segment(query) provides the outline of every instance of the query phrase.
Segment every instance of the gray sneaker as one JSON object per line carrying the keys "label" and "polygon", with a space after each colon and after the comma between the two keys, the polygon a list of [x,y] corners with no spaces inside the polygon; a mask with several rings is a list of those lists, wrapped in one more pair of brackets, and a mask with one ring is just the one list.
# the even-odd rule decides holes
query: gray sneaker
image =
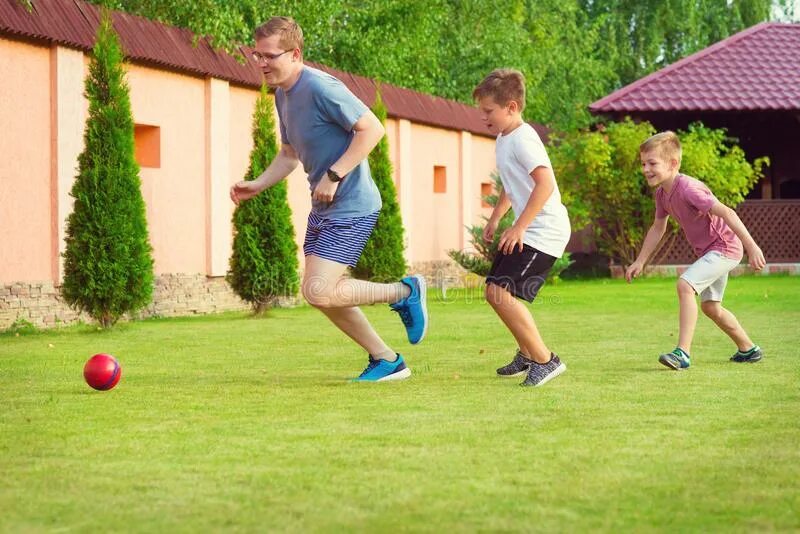
{"label": "gray sneaker", "polygon": [[497,374],[502,377],[513,377],[518,376],[527,372],[532,360],[526,359],[518,349],[517,352],[513,360],[508,364],[496,370]]}
{"label": "gray sneaker", "polygon": [[529,366],[526,379],[520,385],[527,386],[537,387],[543,385],[566,371],[566,366],[555,353],[551,353],[551,360],[541,365],[533,360]]}
{"label": "gray sneaker", "polygon": [[760,361],[763,357],[763,352],[761,348],[756,344],[753,348],[746,352],[738,351],[730,358],[731,361],[739,363],[754,363]]}

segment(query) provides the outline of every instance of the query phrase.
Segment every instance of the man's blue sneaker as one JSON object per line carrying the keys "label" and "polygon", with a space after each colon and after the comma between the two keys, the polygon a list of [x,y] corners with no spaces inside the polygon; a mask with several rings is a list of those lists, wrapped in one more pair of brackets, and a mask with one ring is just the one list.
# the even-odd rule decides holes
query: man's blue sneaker
{"label": "man's blue sneaker", "polygon": [[411,376],[411,370],[406,365],[402,356],[397,353],[397,358],[393,363],[386,360],[373,358],[371,354],[369,357],[369,363],[359,377],[352,380],[355,381],[367,381],[374,382],[406,379]]}
{"label": "man's blue sneaker", "polygon": [[690,357],[682,350],[677,348],[668,353],[662,354],[659,358],[659,363],[674,370],[680,370],[688,368],[690,365]]}
{"label": "man's blue sneaker", "polygon": [[402,279],[401,282],[408,286],[411,291],[409,296],[397,302],[390,305],[392,310],[398,312],[407,332],[408,339],[411,344],[417,344],[423,339],[426,333],[428,324],[428,317],[426,297],[426,283],[424,277],[420,275],[413,275]]}

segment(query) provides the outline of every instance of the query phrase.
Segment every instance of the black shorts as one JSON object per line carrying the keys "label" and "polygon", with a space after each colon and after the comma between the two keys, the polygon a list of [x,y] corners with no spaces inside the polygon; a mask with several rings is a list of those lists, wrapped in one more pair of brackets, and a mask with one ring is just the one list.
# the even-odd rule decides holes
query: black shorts
{"label": "black shorts", "polygon": [[528,245],[524,245],[521,252],[517,249],[510,254],[506,255],[498,251],[486,280],[487,284],[492,283],[507,290],[514,296],[527,301],[532,302],[543,285],[549,272],[557,258],[542,252]]}

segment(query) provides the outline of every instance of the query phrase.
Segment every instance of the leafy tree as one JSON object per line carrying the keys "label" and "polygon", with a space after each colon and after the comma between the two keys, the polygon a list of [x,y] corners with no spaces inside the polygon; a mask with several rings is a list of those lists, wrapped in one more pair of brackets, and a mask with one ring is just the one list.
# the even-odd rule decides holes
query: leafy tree
{"label": "leafy tree", "polygon": [[[368,160],[372,175],[380,192],[383,205],[375,227],[356,266],[352,270],[354,277],[381,282],[395,281],[403,277],[406,271],[406,265],[403,253],[403,226],[396,191],[393,180],[387,137],[384,136],[370,154]],[[372,110],[381,122],[385,123],[387,111],[378,90]]]}
{"label": "leafy tree", "polygon": [[572,130],[589,124],[594,120],[588,111],[588,104],[610,92],[616,79],[613,66],[601,60],[598,54],[606,45],[596,27],[595,21],[590,20],[574,1],[545,3],[534,0],[528,0],[527,16],[524,23],[532,49],[527,52],[528,64],[522,71],[526,74],[527,86],[527,105],[524,115],[527,120],[541,123],[557,130]]}
{"label": "leafy tree", "polygon": [[712,190],[721,203],[734,207],[745,201],[745,196],[762,177],[762,168],[770,162],[766,157],[756,158],[752,164],[748,162],[742,149],[735,144],[738,139],[726,136],[726,129],[713,129],[705,127],[702,123],[698,122],[689,125],[687,131],[679,133],[682,145],[682,155],[681,172],[699,178]]}
{"label": "leafy tree", "polygon": [[119,10],[171,25],[187,28],[198,36],[209,36],[216,45],[233,51],[233,43],[246,42],[251,38],[253,26],[249,26],[250,22],[245,14],[255,7],[255,2],[248,0],[234,2],[214,0],[195,0],[190,2],[185,0],[89,0],[93,3],[112,9]]}
{"label": "leafy tree", "polygon": [[[599,251],[616,262],[626,265],[633,262],[654,216],[653,192],[647,184],[640,170],[639,145],[656,131],[648,122],[635,123],[627,119],[619,123],[612,123],[595,131],[581,131],[554,138],[548,150],[569,212],[573,229],[579,229],[591,224]],[[724,130],[709,129],[699,124],[694,124],[685,132],[677,132],[681,139],[683,151],[682,172],[705,182],[723,204],[734,206],[743,200],[744,196],[760,178],[765,159],[758,159],[752,165],[746,161],[743,151],[733,144],[734,140],[726,137]],[[673,232],[665,236],[664,242],[674,238],[677,227],[673,223]]]}
{"label": "leafy tree", "polygon": [[618,75],[617,86],[625,85],[743,29],[771,18],[773,9],[782,12],[784,17],[794,17],[794,8],[791,0],[652,0],[645,2],[626,0],[578,0],[579,8],[588,15],[588,20],[599,32],[605,45],[597,50],[597,56],[609,64]]}
{"label": "leafy tree", "polygon": [[[254,197],[240,203],[234,211],[233,222],[235,233],[229,271],[226,278],[233,289],[241,298],[251,304],[255,313],[261,313],[270,307],[278,297],[295,295],[299,288],[297,250],[288,202],[287,184],[284,180]],[[253,118],[253,148],[250,155],[250,164],[244,180],[254,180],[267,168],[278,152],[272,98],[268,93],[266,86],[262,86],[260,95],[256,102]]]}
{"label": "leafy tree", "polygon": [[139,168],[134,156],[134,125],[131,112],[129,93],[122,64],[123,55],[108,12],[103,11],[85,85],[85,95],[90,104],[84,135],[84,148],[78,159],[78,173],[70,194],[74,199],[74,210],[68,217],[65,237],[63,296],[70,305],[87,313],[105,328],[112,326],[123,314],[144,307],[151,299],[153,287],[153,263],[148,236],[145,205],[140,190]]}
{"label": "leafy tree", "polygon": [[526,74],[529,99],[524,118],[564,130],[585,126],[594,121],[585,107],[617,88],[750,25],[775,17],[791,20],[797,16],[792,0],[655,0],[648,2],[615,0],[429,0],[422,2],[407,0],[241,0],[231,2],[224,0],[93,0],[97,3],[187,28],[200,35],[211,35],[217,45],[231,49],[235,43],[251,43],[253,28],[274,14],[293,16],[304,28],[306,59],[423,92],[471,104],[472,89],[492,68],[514,67]]}

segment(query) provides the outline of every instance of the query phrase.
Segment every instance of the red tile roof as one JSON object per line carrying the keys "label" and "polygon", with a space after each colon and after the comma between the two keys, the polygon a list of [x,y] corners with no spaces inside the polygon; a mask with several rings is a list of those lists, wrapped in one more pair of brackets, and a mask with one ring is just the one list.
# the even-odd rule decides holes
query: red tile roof
{"label": "red tile roof", "polygon": [[800,110],[800,24],[762,23],[734,35],[626,86],[591,104],[588,108],[594,113],[659,111],[715,111]]}
{"label": "red tile roof", "polygon": [[[119,36],[125,53],[130,61],[202,76],[211,76],[245,86],[258,88],[261,84],[261,74],[256,64],[248,58],[241,64],[235,57],[213,47],[207,38],[198,39],[188,30],[170,26],[115,10],[112,14],[113,25]],[[88,51],[92,49],[100,14],[98,6],[79,0],[33,0],[33,11],[28,13],[19,0],[0,0],[0,36],[61,45]],[[389,116],[442,128],[467,131],[478,135],[493,137],[488,131],[475,107],[388,84],[381,84],[382,95]],[[329,72],[341,80],[369,106],[374,102],[376,82],[368,78],[333,69],[322,65],[310,63],[314,67]],[[533,125],[546,140],[547,129],[539,125]]]}
{"label": "red tile roof", "polygon": [[[131,61],[147,63],[204,76],[212,76],[242,84],[258,86],[260,82],[260,75],[253,65],[239,63],[233,56],[215,51],[207,39],[199,39],[194,47],[192,33],[187,30],[168,26],[139,17],[119,12],[113,12],[113,25],[119,36],[126,55]],[[0,34],[42,42],[53,43],[88,51],[92,49],[100,15],[99,7],[79,0],[33,0],[33,10],[29,13],[18,0],[0,0]]]}

